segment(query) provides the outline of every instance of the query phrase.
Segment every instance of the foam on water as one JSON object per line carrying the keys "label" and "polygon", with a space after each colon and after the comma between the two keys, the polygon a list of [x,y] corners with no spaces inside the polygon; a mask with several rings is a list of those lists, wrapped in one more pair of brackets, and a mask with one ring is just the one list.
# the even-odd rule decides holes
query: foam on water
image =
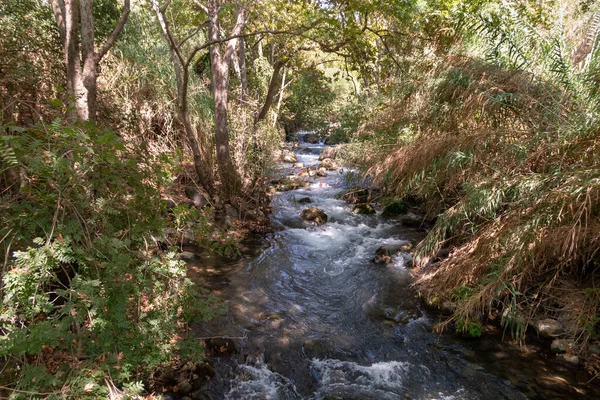
{"label": "foam on water", "polygon": [[256,366],[246,365],[242,365],[238,367],[237,376],[230,391],[224,398],[232,400],[249,399],[282,400],[295,400],[303,398],[297,392],[292,382],[281,375],[271,371],[263,363]]}

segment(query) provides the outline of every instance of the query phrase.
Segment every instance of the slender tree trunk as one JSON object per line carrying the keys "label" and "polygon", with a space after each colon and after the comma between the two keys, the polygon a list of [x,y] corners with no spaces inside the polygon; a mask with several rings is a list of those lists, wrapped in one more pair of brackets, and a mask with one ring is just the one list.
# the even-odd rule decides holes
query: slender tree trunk
{"label": "slender tree trunk", "polygon": [[66,89],[68,97],[68,106],[67,118],[72,121],[78,120],[95,120],[97,111],[97,70],[100,60],[114,44],[118,36],[122,30],[128,18],[130,11],[130,0],[124,0],[124,6],[119,20],[110,34],[97,52],[95,52],[94,38],[93,0],[49,0],[59,29],[66,69]]}
{"label": "slender tree trunk", "polygon": [[192,124],[189,109],[188,97],[189,77],[189,66],[185,65],[177,44],[169,29],[167,21],[164,15],[165,10],[161,10],[157,2],[153,0],[151,3],[156,15],[164,37],[169,45],[171,59],[176,80],[177,96],[177,110],[178,116],[182,124],[192,152],[194,164],[194,168],[198,178],[198,182],[204,189],[210,197],[214,197],[214,189],[212,175],[211,149],[207,149],[202,145],[198,139],[197,133]]}
{"label": "slender tree trunk", "polygon": [[240,99],[245,102],[245,97],[247,90],[247,67],[245,55],[245,42],[244,38],[240,38],[238,46],[239,46],[240,73],[241,77]]}
{"label": "slender tree trunk", "polygon": [[264,104],[256,119],[256,123],[257,123],[263,120],[267,117],[268,113],[280,85],[281,79],[281,71],[284,66],[284,62],[280,61],[276,61],[273,67],[273,71]]}
{"label": "slender tree trunk", "polygon": [[[204,149],[198,139],[197,133],[192,124],[189,112],[187,91],[189,79],[189,70],[184,70],[181,66],[175,69],[181,73],[177,74],[181,79],[177,79],[178,95],[178,105],[179,115],[192,150],[195,170],[199,180],[199,184],[203,187],[210,197],[214,197],[214,190],[212,176],[212,166],[210,153]],[[179,64],[175,60],[174,63]]]}
{"label": "slender tree trunk", "polygon": [[286,70],[284,67],[282,77],[281,88],[279,94],[276,111],[274,116],[273,127],[276,127],[278,118],[280,111],[283,98],[284,91],[286,83]]}
{"label": "slender tree trunk", "polygon": [[81,75],[78,80],[77,85],[76,98],[77,112],[79,120],[95,120],[97,105],[97,59],[94,47],[94,31],[93,8],[93,0],[79,0],[80,10],[80,22],[82,66]]}

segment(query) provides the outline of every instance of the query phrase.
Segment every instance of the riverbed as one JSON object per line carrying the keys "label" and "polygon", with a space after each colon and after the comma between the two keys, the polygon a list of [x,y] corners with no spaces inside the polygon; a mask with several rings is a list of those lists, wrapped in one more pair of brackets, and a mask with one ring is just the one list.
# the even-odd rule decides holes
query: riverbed
{"label": "riverbed", "polygon": [[[414,279],[409,268],[410,257],[397,256],[392,264],[378,265],[371,261],[380,245],[417,244],[427,232],[428,226],[409,227],[392,218],[383,218],[380,211],[374,215],[357,215],[339,196],[348,187],[348,170],[329,171],[327,177],[309,178],[310,187],[275,194],[272,206],[272,222],[277,232],[244,242],[244,257],[234,262],[204,257],[190,264],[190,273],[197,283],[223,299],[228,307],[228,312],[212,321],[199,323],[194,329],[199,337],[223,337],[236,345],[235,354],[213,358],[217,376],[206,386],[206,392],[216,399],[549,399],[600,398],[598,387],[586,385],[589,377],[566,365],[558,364],[536,340],[526,346],[510,342],[499,330],[489,332],[482,340],[459,338],[451,332],[435,333],[434,327],[441,317],[436,312],[425,308],[411,285]],[[296,151],[299,161],[307,165],[316,164],[324,145],[303,143]],[[306,207],[318,207],[328,215],[328,222],[320,226],[307,225],[298,215]],[[298,172],[287,163],[281,167],[280,175]],[[299,200],[308,197],[312,203],[302,204]]]}

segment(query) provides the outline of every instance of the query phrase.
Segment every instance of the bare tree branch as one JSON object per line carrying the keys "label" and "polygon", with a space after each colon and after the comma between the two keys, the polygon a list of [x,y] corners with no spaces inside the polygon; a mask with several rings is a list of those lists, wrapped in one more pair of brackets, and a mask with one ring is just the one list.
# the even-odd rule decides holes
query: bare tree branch
{"label": "bare tree branch", "polygon": [[124,7],[121,14],[120,18],[118,22],[111,33],[107,38],[97,53],[97,61],[100,61],[102,58],[114,44],[117,38],[123,29],[126,22],[128,18],[130,11],[130,0],[124,0]]}
{"label": "bare tree branch", "polygon": [[208,15],[208,8],[204,5],[198,0],[194,0],[194,3],[204,12]]}

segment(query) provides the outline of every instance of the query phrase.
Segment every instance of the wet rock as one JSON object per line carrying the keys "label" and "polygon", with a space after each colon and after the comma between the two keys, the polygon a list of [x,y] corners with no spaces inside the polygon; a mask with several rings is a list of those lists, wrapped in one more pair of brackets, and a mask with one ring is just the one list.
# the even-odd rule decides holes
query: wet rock
{"label": "wet rock", "polygon": [[294,164],[294,168],[304,168],[304,163],[299,162]]}
{"label": "wet rock", "polygon": [[320,155],[319,160],[330,159],[334,160],[337,156],[338,152],[338,148],[336,147],[327,147],[322,150],[322,151]]}
{"label": "wet rock", "polygon": [[371,197],[372,193],[369,189],[363,189],[359,190],[355,190],[344,194],[342,198],[345,202],[351,204],[364,203],[368,203],[371,201]]}
{"label": "wet rock", "polygon": [[391,256],[385,255],[376,255],[372,260],[373,263],[378,264],[389,264],[393,262],[393,260]]}
{"label": "wet rock", "polygon": [[238,353],[238,350],[233,340],[225,338],[213,338],[205,340],[205,347],[208,353],[213,354],[217,356],[226,356]]}
{"label": "wet rock", "polygon": [[287,150],[283,150],[281,156],[281,161],[288,163],[297,163],[298,161],[296,154],[292,151],[285,149]]}
{"label": "wet rock", "polygon": [[209,380],[215,377],[215,371],[213,367],[208,363],[207,362],[197,363],[195,370],[194,370],[197,375],[201,378],[204,379]]}
{"label": "wet rock", "polygon": [[301,150],[302,152],[306,154],[310,154],[312,153],[312,149],[308,148],[305,148]]}
{"label": "wet rock", "polygon": [[579,364],[579,358],[577,355],[563,354],[558,354],[557,357],[558,360],[568,363],[568,364],[577,365]]}
{"label": "wet rock", "polygon": [[327,222],[328,218],[324,211],[318,208],[313,207],[305,209],[300,213],[300,217],[304,220],[315,224],[318,226],[323,224]]}
{"label": "wet rock", "polygon": [[361,214],[365,215],[370,214],[375,214],[376,212],[374,208],[371,204],[367,203],[360,203],[353,206],[352,211],[355,214]]}
{"label": "wet rock", "polygon": [[413,250],[413,245],[407,242],[407,243],[398,244],[394,245],[385,245],[380,247],[375,251],[376,255],[386,255],[391,256],[396,254],[400,252],[409,252]]}
{"label": "wet rock", "polygon": [[534,323],[534,327],[539,335],[546,338],[554,338],[560,336],[564,333],[564,329],[562,325],[557,321],[553,319],[547,318],[548,319],[539,320]]}
{"label": "wet rock", "polygon": [[302,197],[304,198],[300,198],[297,202],[297,203],[302,204],[307,204],[312,203],[312,200],[308,197]]}
{"label": "wet rock", "polygon": [[213,400],[212,396],[211,396],[207,393],[201,390],[197,391],[190,393],[189,397],[193,400]]}
{"label": "wet rock", "polygon": [[185,187],[184,191],[187,197],[192,201],[194,206],[198,208],[202,208],[209,204],[207,198],[198,188],[194,187]]}
{"label": "wet rock", "polygon": [[327,177],[328,175],[327,170],[325,168],[321,167],[316,171],[316,175],[320,177]]}
{"label": "wet rock", "polygon": [[319,165],[319,168],[324,168],[331,171],[337,170],[338,166],[336,162],[332,159],[328,158],[324,158]]}
{"label": "wet rock", "polygon": [[276,180],[272,180],[271,183],[277,191],[288,191],[297,189],[303,187],[310,186],[309,182],[302,178],[297,176],[291,176]]}
{"label": "wet rock", "polygon": [[192,389],[192,384],[187,381],[182,381],[177,385],[178,391],[176,392],[186,395],[190,393]]}
{"label": "wet rock", "polygon": [[565,353],[570,352],[573,347],[574,343],[570,340],[564,339],[555,339],[551,344],[551,351],[555,353]]}
{"label": "wet rock", "polygon": [[404,266],[408,268],[412,267],[412,257],[409,253],[414,249],[411,243],[402,243],[404,244],[391,245],[387,245],[379,247],[375,252],[375,257],[371,260],[376,264],[390,264],[394,262],[393,256],[403,252],[402,257],[404,262]]}
{"label": "wet rock", "polygon": [[413,213],[408,213],[404,215],[403,215],[399,218],[399,222],[404,226],[412,228],[418,228],[422,227],[424,221],[423,217]]}

